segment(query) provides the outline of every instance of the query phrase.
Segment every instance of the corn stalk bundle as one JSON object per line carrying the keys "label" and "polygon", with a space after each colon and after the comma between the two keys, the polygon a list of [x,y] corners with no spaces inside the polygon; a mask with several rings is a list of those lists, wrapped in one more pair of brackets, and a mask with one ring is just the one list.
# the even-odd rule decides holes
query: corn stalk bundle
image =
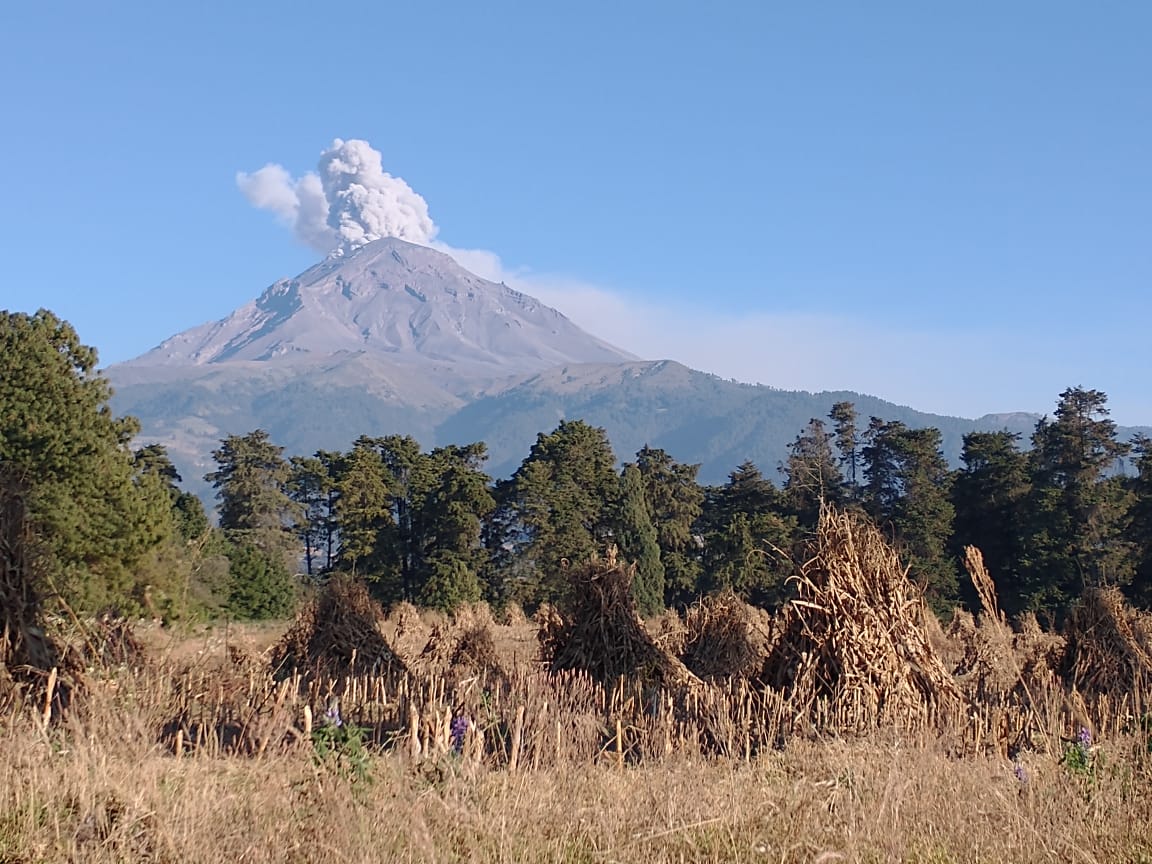
{"label": "corn stalk bundle", "polygon": [[1030,687],[1036,685],[1053,683],[1059,671],[1066,652],[1066,640],[1061,634],[1043,630],[1033,612],[1027,612],[1017,618],[1013,646],[1021,672],[1021,680]]}
{"label": "corn stalk bundle", "polygon": [[434,627],[428,642],[420,656],[420,666],[430,674],[443,674],[450,672],[473,673],[485,671],[504,672],[501,664],[489,624],[481,620],[463,622],[455,621]]}
{"label": "corn stalk bundle", "polygon": [[954,668],[954,673],[969,696],[982,701],[996,703],[1002,702],[1020,683],[1022,669],[1015,651],[1014,634],[1000,610],[994,582],[984,563],[981,551],[976,546],[965,546],[963,564],[972,582],[982,609],[976,617],[966,613],[954,612],[953,623],[956,635],[964,648],[963,656]]}
{"label": "corn stalk bundle", "polygon": [[893,723],[917,724],[931,717],[936,709],[958,707],[965,700],[951,675],[932,648],[923,625],[923,598],[892,548],[872,524],[857,514],[840,512],[823,505],[811,556],[794,577],[796,596],[782,611],[779,636],[764,666],[763,681],[784,692],[792,704],[795,717],[827,717],[847,728]]}
{"label": "corn stalk bundle", "polygon": [[136,636],[129,621],[114,611],[106,611],[97,617],[93,625],[84,636],[82,644],[77,647],[81,662],[90,666],[140,668],[147,663],[147,653],[145,647]]}
{"label": "corn stalk bundle", "polygon": [[318,674],[339,676],[354,673],[383,674],[395,670],[406,670],[404,665],[377,627],[384,614],[362,583],[345,577],[333,577],[324,587],[317,598],[302,608],[285,634],[272,651],[272,667],[284,672],[295,668]]}
{"label": "corn stalk bundle", "polygon": [[522,606],[518,603],[514,601],[509,601],[504,605],[500,611],[500,619],[499,623],[504,626],[513,627],[520,627],[528,624],[528,619]]}
{"label": "corn stalk bundle", "polygon": [[676,610],[670,608],[665,610],[647,625],[657,645],[667,653],[683,658],[688,632],[684,621]]}
{"label": "corn stalk bundle", "polygon": [[972,582],[983,609],[983,614],[993,621],[1006,625],[1005,619],[999,609],[997,595],[994,582],[984,562],[981,550],[977,547],[969,545],[965,546],[963,564]]}
{"label": "corn stalk bundle", "polygon": [[1140,692],[1152,684],[1152,617],[1137,611],[1128,605],[1118,588],[1088,588],[1069,617],[1065,630],[1066,642],[1065,663],[1070,680],[1079,690],[1099,692]]}
{"label": "corn stalk bundle", "polygon": [[703,679],[730,678],[755,679],[761,672],[771,644],[771,621],[766,612],[744,602],[730,590],[703,599],[688,609],[685,616],[686,634],[682,660],[691,671]]}
{"label": "corn stalk bundle", "polygon": [[632,591],[635,566],[625,567],[612,562],[594,562],[568,570],[571,598],[562,610],[550,609],[538,613],[541,659],[554,670],[586,670],[597,682],[608,683],[622,676],[634,677],[668,686],[698,686],[701,682],[676,658],[659,647],[646,629],[636,607]]}

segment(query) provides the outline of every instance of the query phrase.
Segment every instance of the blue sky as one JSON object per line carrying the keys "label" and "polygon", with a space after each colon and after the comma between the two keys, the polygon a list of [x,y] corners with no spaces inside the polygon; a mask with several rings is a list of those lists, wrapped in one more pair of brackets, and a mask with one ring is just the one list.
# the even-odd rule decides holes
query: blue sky
{"label": "blue sky", "polygon": [[365,139],[383,154],[383,167],[423,196],[444,244],[499,255],[497,270],[599,334],[643,356],[675,358],[717,374],[789,388],[856,389],[945,414],[1051,409],[1061,388],[1077,384],[1105,390],[1121,423],[1152,423],[1146,326],[1152,305],[1152,4],[1137,2],[723,2],[707,6],[677,2],[325,4],[282,2],[5,4],[0,14],[1,159],[7,168],[0,219],[0,307],[25,311],[45,305],[71,321],[107,363],[128,359],[176,332],[226,314],[275,280],[308,267],[319,256],[238,191],[235,176],[275,162],[300,177],[336,137]]}

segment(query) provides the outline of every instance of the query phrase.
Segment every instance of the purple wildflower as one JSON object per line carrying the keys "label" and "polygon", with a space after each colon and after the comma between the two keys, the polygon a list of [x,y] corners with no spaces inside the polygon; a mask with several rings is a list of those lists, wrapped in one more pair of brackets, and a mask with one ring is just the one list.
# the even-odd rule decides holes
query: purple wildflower
{"label": "purple wildflower", "polygon": [[1077,736],[1077,743],[1082,749],[1086,750],[1092,746],[1092,735],[1090,731],[1087,727],[1081,727]]}
{"label": "purple wildflower", "polygon": [[469,719],[463,716],[453,718],[450,730],[453,748],[457,753],[462,752],[465,736],[470,725]]}
{"label": "purple wildflower", "polygon": [[328,708],[324,715],[324,721],[326,725],[330,725],[338,728],[343,725],[338,706],[333,705]]}
{"label": "purple wildflower", "polygon": [[1014,774],[1016,778],[1020,783],[1025,784],[1028,782],[1028,774],[1023,764],[1017,763],[1014,768]]}

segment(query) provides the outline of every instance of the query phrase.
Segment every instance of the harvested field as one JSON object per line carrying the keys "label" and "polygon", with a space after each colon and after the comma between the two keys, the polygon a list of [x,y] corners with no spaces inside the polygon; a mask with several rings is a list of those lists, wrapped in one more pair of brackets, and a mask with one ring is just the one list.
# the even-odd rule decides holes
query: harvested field
{"label": "harvested field", "polygon": [[[230,627],[189,634],[182,644],[153,630],[120,642],[144,653],[142,661],[92,666],[72,707],[32,689],[19,690],[0,718],[0,861],[305,861],[328,855],[342,860],[605,861],[960,861],[1147,860],[1152,854],[1152,719],[1148,714],[1147,621],[1111,592],[1089,594],[1064,635],[1045,632],[1031,616],[1008,625],[986,590],[977,616],[959,613],[946,631],[931,617],[892,549],[868,526],[830,510],[796,579],[796,598],[773,620],[728,594],[706,599],[680,617],[670,612],[646,629],[631,598],[631,570],[606,560],[571,569],[572,602],[538,612],[535,623],[497,624],[486,607],[466,608],[451,618],[401,606],[386,617],[357,584],[335,580],[286,627]],[[1079,768],[1069,768],[1065,754],[1087,735]]]}

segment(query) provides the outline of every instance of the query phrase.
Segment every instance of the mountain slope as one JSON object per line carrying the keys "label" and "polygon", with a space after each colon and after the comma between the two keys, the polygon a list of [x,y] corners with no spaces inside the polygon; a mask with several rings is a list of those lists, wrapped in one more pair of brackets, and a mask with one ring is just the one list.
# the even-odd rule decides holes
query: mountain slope
{"label": "mountain slope", "polygon": [[209,454],[223,436],[265,428],[293,454],[346,446],[356,435],[401,431],[431,444],[434,427],[477,395],[502,389],[528,376],[563,363],[626,362],[634,357],[583,331],[556,310],[527,295],[473,275],[445,254],[390,237],[366,245],[343,257],[326,259],[293,279],[280,280],[227,317],[175,335],[142,356],[106,370],[115,390],[114,409],[140,417],[143,439],[165,444],[192,485],[209,469]]}
{"label": "mountain slope", "polygon": [[741,461],[752,460],[768,477],[778,480],[777,466],[786,460],[790,444],[812,417],[826,419],[834,403],[844,400],[854,403],[863,427],[871,416],[901,421],[912,427],[932,426],[941,429],[944,450],[950,461],[957,464],[964,434],[971,431],[1007,429],[1028,436],[1037,418],[1031,415],[992,416],[975,420],[929,414],[869,396],[846,391],[811,393],[737,383],[699,372],[672,361],[602,365],[572,365],[540,373],[507,390],[471,401],[437,427],[437,441],[485,440],[489,445],[492,472],[498,476],[512,472],[526,453],[538,431],[549,431],[562,419],[581,419],[606,429],[618,457],[627,461],[644,444],[665,449],[680,461],[701,463],[700,480],[719,484]]}
{"label": "mountain slope", "polygon": [[369,243],[346,257],[327,259],[294,279],[281,280],[228,317],[173,336],[145,355],[107,370],[114,387],[113,410],[141,418],[143,440],[165,443],[190,488],[202,493],[211,453],[222,437],[263,428],[291,455],[346,448],[358,435],[411,434],[426,447],[483,440],[490,446],[489,473],[504,477],[516,469],[539,433],[552,430],[561,419],[582,419],[607,429],[617,456],[626,461],[644,444],[664,448],[680,461],[701,464],[700,480],[719,483],[741,462],[752,459],[772,479],[795,437],[812,417],[825,418],[835,401],[853,401],[864,426],[870,416],[941,429],[945,454],[955,464],[966,431],[1006,428],[1029,435],[1037,418],[1026,414],[991,415],[977,420],[931,415],[861,394],[791,392],[727,381],[671,361],[642,362],[581,330],[557,311],[524,294],[474,276],[444,254],[393,238]]}
{"label": "mountain slope", "polygon": [[434,375],[437,383],[450,389],[462,385],[468,387],[542,370],[564,363],[617,362],[636,358],[584,332],[556,310],[527,295],[473,275],[443,253],[394,238],[387,238],[365,245],[347,256],[327,259],[294,278],[281,280],[226,318],[175,335],[142,356],[109,370],[115,380],[132,381],[128,370],[146,370],[149,378],[158,367],[203,367],[241,362],[278,363],[285,359],[318,358],[344,353],[362,353],[393,365]]}

